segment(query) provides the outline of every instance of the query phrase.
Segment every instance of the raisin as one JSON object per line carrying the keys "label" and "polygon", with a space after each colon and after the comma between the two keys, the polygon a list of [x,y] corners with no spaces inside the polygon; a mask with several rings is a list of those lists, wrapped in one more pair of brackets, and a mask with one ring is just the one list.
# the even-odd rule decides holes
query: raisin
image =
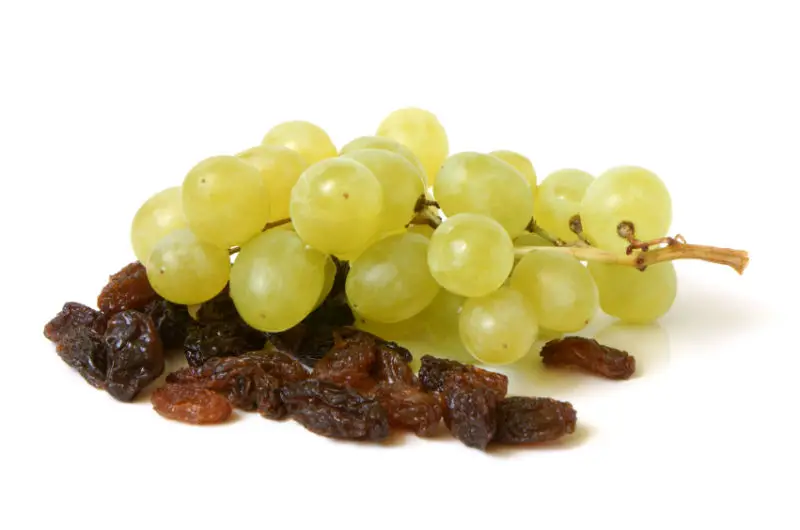
{"label": "raisin", "polygon": [[497,426],[497,404],[500,399],[495,390],[486,385],[481,375],[467,371],[452,371],[445,376],[443,395],[445,402],[444,419],[448,428],[454,436],[467,446],[484,450],[494,436]]}
{"label": "raisin", "polygon": [[90,327],[79,327],[62,337],[57,346],[57,352],[64,362],[79,372],[84,379],[93,386],[102,389],[106,389],[106,378],[108,350],[102,336],[96,331]]}
{"label": "raisin", "polygon": [[112,316],[109,320],[104,339],[108,347],[107,390],[113,397],[121,401],[131,401],[141,389],[160,376],[164,369],[163,347],[152,319],[146,314],[133,310],[126,310]]}
{"label": "raisin", "polygon": [[447,375],[454,372],[465,373],[471,373],[478,377],[484,384],[494,390],[499,400],[506,396],[508,385],[508,378],[504,375],[454,361],[425,355],[421,359],[421,365],[418,374],[420,385],[428,392],[440,391],[444,390],[444,383]]}
{"label": "raisin", "polygon": [[239,319],[234,303],[230,296],[228,286],[226,286],[219,294],[210,300],[201,304],[197,310],[196,317],[199,322],[206,323],[225,321],[235,319]]}
{"label": "raisin", "polygon": [[75,302],[67,302],[56,316],[45,325],[44,330],[45,337],[54,342],[58,342],[65,336],[80,328],[88,328],[100,334],[104,333],[107,323],[106,317],[103,313],[82,304]]}
{"label": "raisin", "polygon": [[186,338],[188,332],[188,328],[191,322],[191,318],[185,306],[177,305],[160,298],[150,302],[142,311],[147,314],[152,318],[159,336],[165,349],[173,349],[182,347]]}
{"label": "raisin", "polygon": [[416,376],[409,365],[413,358],[409,351],[393,342],[382,341],[378,346],[376,362],[373,369],[373,377],[378,381],[384,381],[390,383],[402,383],[413,386],[417,384]]}
{"label": "raisin", "polygon": [[223,397],[209,390],[197,386],[169,384],[155,390],[150,398],[154,409],[165,418],[192,424],[213,424],[223,422],[229,418],[232,412],[232,408],[229,402]]}
{"label": "raisin", "polygon": [[102,289],[97,301],[99,309],[106,315],[111,315],[129,309],[142,309],[151,301],[158,297],[149,282],[144,265],[137,261],[129,264],[115,274],[111,276],[107,285]]}
{"label": "raisin", "polygon": [[389,422],[391,426],[411,430],[420,436],[430,436],[434,435],[442,417],[442,411],[438,397],[424,392],[416,387],[401,383],[394,383],[382,382],[373,390],[372,394],[387,412]]}
{"label": "raisin", "polygon": [[596,340],[582,337],[571,336],[560,339],[555,339],[546,343],[540,353],[544,364],[555,366],[563,366],[576,367],[612,379],[629,379],[635,371],[635,358],[630,356],[627,352],[599,344]]}
{"label": "raisin", "polygon": [[501,401],[497,407],[497,430],[494,438],[495,442],[507,444],[525,444],[552,441],[574,432],[577,419],[576,411],[570,403],[547,398],[529,397],[510,397]]}
{"label": "raisin", "polygon": [[190,366],[200,366],[206,361],[215,357],[237,356],[243,353],[261,348],[265,341],[265,335],[237,319],[233,319],[202,324],[195,323],[190,325],[184,343],[184,353]]}
{"label": "raisin", "polygon": [[337,328],[330,326],[323,326],[313,327],[302,323],[292,328],[279,334],[279,339],[291,349],[291,350],[304,365],[313,368],[320,359],[333,348],[334,342],[334,332]]}
{"label": "raisin", "polygon": [[389,425],[386,411],[375,399],[364,396],[352,389],[325,381],[307,380],[286,385],[281,390],[281,397],[289,415],[310,431],[323,436],[342,439],[352,439],[378,441],[387,437],[389,433]]}
{"label": "raisin", "polygon": [[315,364],[312,375],[315,379],[327,381],[357,388],[368,389],[375,384],[371,374],[375,363],[378,345],[376,339],[373,335],[350,328],[342,328],[334,332],[334,344],[330,351]]}

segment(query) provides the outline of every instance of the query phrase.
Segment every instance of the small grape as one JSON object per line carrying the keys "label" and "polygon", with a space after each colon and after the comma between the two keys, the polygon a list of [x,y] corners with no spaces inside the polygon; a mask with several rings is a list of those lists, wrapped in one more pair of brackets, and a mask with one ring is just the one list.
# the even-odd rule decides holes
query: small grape
{"label": "small grape", "polygon": [[449,150],[449,143],[445,130],[435,115],[427,111],[416,108],[405,108],[393,112],[382,121],[377,130],[377,136],[392,138],[401,144],[409,148],[420,161],[425,172],[425,179],[428,185],[433,185],[438,171],[448,154]]}
{"label": "small grape", "polygon": [[432,275],[441,286],[457,294],[473,297],[485,296],[500,287],[509,275],[514,263],[514,253],[513,244],[508,234],[498,222],[486,216],[468,213],[461,213],[448,218],[435,231],[430,241],[428,253],[428,262]]}
{"label": "small grape", "polygon": [[378,149],[392,152],[401,156],[410,162],[418,171],[424,182],[426,179],[426,172],[416,155],[406,146],[391,138],[379,136],[362,136],[351,141],[340,149],[340,155],[344,155],[354,151],[365,149]]}
{"label": "small grape", "polygon": [[298,152],[309,165],[313,164],[325,159],[336,157],[337,151],[328,134],[318,126],[306,121],[289,121],[277,125],[270,130],[262,140],[262,144],[285,147]]}
{"label": "small grape", "polygon": [[166,189],[150,197],[139,209],[134,217],[131,228],[131,238],[134,254],[140,262],[146,263],[155,245],[170,232],[187,227],[188,223],[183,212],[181,197],[181,186]]}
{"label": "small grape", "polygon": [[580,205],[587,188],[593,183],[594,177],[588,173],[575,169],[563,169],[554,172],[547,176],[539,186],[537,196],[534,205],[533,218],[539,226],[554,236],[568,242],[574,242],[579,238],[570,228],[570,219],[580,211]]}
{"label": "small grape", "polygon": [[333,287],[336,278],[337,268],[336,264],[330,256],[327,256],[324,268],[324,279],[322,288],[318,299],[315,308],[320,306],[325,300],[330,293]]}
{"label": "small grape", "polygon": [[532,192],[532,196],[535,202],[537,191],[537,176],[530,160],[525,156],[513,151],[505,150],[498,150],[488,154],[504,161],[512,166],[519,171],[529,184]]}
{"label": "small grape", "polygon": [[555,246],[551,242],[540,235],[535,233],[525,232],[514,239],[514,243],[515,247],[534,246]]}
{"label": "small grape", "polygon": [[185,305],[199,304],[209,300],[221,292],[229,280],[230,270],[230,259],[227,250],[199,240],[191,230],[184,228],[169,233],[155,245],[146,265],[148,279],[155,291],[164,298],[173,303]]}
{"label": "small grape", "polygon": [[268,223],[289,217],[289,206],[291,190],[294,185],[308,165],[299,153],[285,147],[266,145],[262,145],[246,150],[236,156],[255,166],[260,172],[269,197],[269,214]]}
{"label": "small grape", "polygon": [[594,262],[590,262],[588,268],[597,284],[600,306],[604,312],[625,322],[639,324],[652,322],[667,313],[675,299],[677,291],[677,276],[673,262],[666,262],[648,266],[644,272],[632,267]]}

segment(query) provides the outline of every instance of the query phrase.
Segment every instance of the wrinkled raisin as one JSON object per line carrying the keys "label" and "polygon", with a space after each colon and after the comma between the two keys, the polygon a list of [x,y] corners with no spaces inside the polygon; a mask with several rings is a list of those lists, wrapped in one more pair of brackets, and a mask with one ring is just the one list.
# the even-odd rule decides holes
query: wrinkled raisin
{"label": "wrinkled raisin", "polygon": [[192,424],[213,424],[223,422],[229,418],[233,410],[227,399],[205,388],[188,385],[181,385],[169,384],[155,390],[151,397],[151,402],[155,410],[165,418]]}
{"label": "wrinkled raisin", "polygon": [[233,301],[230,296],[228,286],[226,286],[219,294],[210,300],[201,304],[197,310],[196,317],[199,322],[206,323],[225,321],[239,318]]}
{"label": "wrinkled raisin", "polygon": [[266,339],[264,334],[254,329],[237,319],[202,324],[195,323],[190,325],[184,344],[184,353],[190,366],[200,366],[206,361],[215,357],[237,356],[243,353],[261,348],[264,344]]}
{"label": "wrinkled raisin", "polygon": [[555,366],[565,366],[576,367],[612,379],[628,379],[635,371],[635,358],[630,356],[627,352],[599,344],[596,340],[582,337],[572,336],[553,340],[545,344],[540,353],[544,364]]}
{"label": "wrinkled raisin", "polygon": [[444,388],[443,392],[445,403],[444,415],[445,423],[453,436],[469,447],[485,449],[494,436],[497,428],[497,404],[499,399],[496,391],[485,384],[482,375],[466,371],[451,371],[445,377]]}
{"label": "wrinkled raisin", "polygon": [[106,389],[106,378],[108,350],[102,336],[90,327],[79,327],[62,337],[57,346],[57,352],[64,362],[79,372],[84,379],[97,388]]}
{"label": "wrinkled raisin", "polygon": [[409,365],[413,358],[409,351],[393,342],[382,341],[378,345],[377,356],[373,371],[373,377],[378,381],[384,381],[390,383],[403,383],[407,385],[416,385],[417,381],[413,371]]}
{"label": "wrinkled raisin", "polygon": [[416,387],[401,383],[394,383],[382,382],[373,390],[372,394],[387,412],[389,422],[391,426],[411,430],[420,436],[430,436],[434,435],[442,417],[442,411],[438,397],[424,392]]}
{"label": "wrinkled raisin", "polygon": [[165,349],[172,349],[182,347],[186,338],[191,318],[185,306],[177,305],[160,298],[150,302],[142,311],[147,314],[152,318]]}
{"label": "wrinkled raisin", "polygon": [[368,389],[375,384],[371,376],[371,372],[376,361],[377,345],[376,336],[350,328],[342,328],[334,332],[334,344],[330,351],[315,364],[312,374],[314,378],[356,388]]}
{"label": "wrinkled raisin", "polygon": [[108,316],[128,309],[142,309],[151,301],[159,297],[150,285],[144,265],[137,261],[125,266],[122,270],[111,276],[108,283],[102,290],[98,298],[97,303],[100,310]]}
{"label": "wrinkled raisin", "polygon": [[164,368],[163,347],[152,319],[146,314],[133,310],[128,310],[113,315],[109,320],[104,339],[108,347],[107,392],[120,401],[131,401],[141,389],[160,376]]}
{"label": "wrinkled raisin", "polygon": [[59,342],[61,338],[80,328],[87,328],[92,330],[97,333],[101,334],[105,332],[107,321],[104,314],[96,310],[82,304],[75,302],[67,302],[56,316],[45,325],[44,330],[45,337],[54,342]]}
{"label": "wrinkled raisin", "polygon": [[304,365],[313,368],[320,359],[333,348],[334,342],[334,332],[336,328],[332,326],[322,326],[312,327],[305,323],[301,323],[287,331],[280,333],[279,337],[283,344],[285,344]]}
{"label": "wrinkled raisin", "polygon": [[430,392],[443,390],[446,376],[450,373],[456,372],[463,373],[472,373],[480,379],[483,384],[494,390],[499,400],[506,396],[508,385],[508,377],[502,374],[463,364],[456,361],[434,357],[427,355],[421,358],[421,365],[418,374],[420,384],[426,390]]}
{"label": "wrinkled raisin", "polygon": [[576,411],[570,403],[547,398],[527,397],[510,397],[501,401],[497,407],[497,430],[493,441],[506,444],[525,444],[552,441],[574,432],[577,419]]}
{"label": "wrinkled raisin", "polygon": [[281,390],[281,397],[289,415],[309,430],[320,435],[334,438],[370,440],[375,441],[386,438],[389,433],[389,425],[386,410],[374,399],[363,396],[354,390],[330,382],[314,380],[307,380],[286,385]]}

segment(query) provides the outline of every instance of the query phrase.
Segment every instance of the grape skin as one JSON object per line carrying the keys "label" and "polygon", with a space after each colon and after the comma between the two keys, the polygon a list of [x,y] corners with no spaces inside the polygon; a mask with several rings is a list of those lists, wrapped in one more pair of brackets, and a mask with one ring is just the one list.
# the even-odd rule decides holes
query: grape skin
{"label": "grape skin", "polygon": [[308,165],[311,165],[325,159],[336,157],[337,151],[328,134],[321,127],[306,121],[290,121],[281,123],[270,129],[263,139],[261,144],[285,147],[293,150],[299,153]]}
{"label": "grape skin", "polygon": [[532,197],[535,201],[537,194],[537,176],[531,161],[523,155],[514,151],[504,150],[489,152],[490,155],[500,159],[514,167],[527,181],[531,189]]}
{"label": "grape skin", "polygon": [[426,182],[426,171],[417,157],[410,149],[391,138],[378,136],[362,136],[351,141],[340,149],[340,155],[344,155],[356,151],[366,149],[378,149],[392,152],[401,156],[410,162],[419,173],[423,181]]}
{"label": "grape skin", "polygon": [[566,242],[574,242],[579,238],[570,228],[569,224],[572,217],[578,214],[581,208],[581,202],[587,189],[595,179],[589,173],[576,169],[563,169],[554,172],[547,176],[539,186],[538,194],[534,203],[533,217],[536,223],[543,229]]}
{"label": "grape skin", "polygon": [[155,245],[170,232],[187,227],[188,223],[184,215],[181,198],[181,186],[176,186],[164,190],[151,196],[137,211],[132,222],[130,235],[134,254],[140,262],[146,263]]}
{"label": "grape skin", "polygon": [[376,135],[390,138],[409,148],[420,161],[425,172],[424,178],[429,185],[433,185],[438,171],[448,154],[449,150],[449,143],[445,130],[435,115],[422,109],[414,108],[406,108],[394,111],[385,118],[378,127]]}
{"label": "grape skin", "polygon": [[627,323],[643,324],[653,322],[668,312],[674,302],[677,292],[677,277],[674,265],[671,261],[648,266],[644,272],[636,268],[596,262],[590,262],[588,268],[598,287],[600,308],[606,313]]}
{"label": "grape skin", "polygon": [[272,222],[290,217],[289,216],[290,191],[308,165],[300,154],[290,149],[284,147],[267,145],[261,145],[247,150],[236,155],[251,164],[259,170],[268,193],[269,201],[269,213],[268,222]]}

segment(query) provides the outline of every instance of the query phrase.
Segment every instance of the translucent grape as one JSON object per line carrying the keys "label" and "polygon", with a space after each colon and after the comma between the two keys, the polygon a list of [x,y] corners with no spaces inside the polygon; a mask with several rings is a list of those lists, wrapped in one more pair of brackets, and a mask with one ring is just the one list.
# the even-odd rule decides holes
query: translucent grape
{"label": "translucent grape", "polygon": [[580,206],[580,213],[584,231],[591,242],[595,245],[606,250],[623,252],[629,243],[618,235],[617,230],[619,223],[626,221],[634,224],[636,237],[641,240],[657,239],[666,235],[670,227],[672,215],[671,198],[665,185],[657,175],[643,168],[628,166],[611,169],[599,176],[586,191]]}
{"label": "translucent grape", "polygon": [[600,306],[604,312],[625,322],[638,324],[651,322],[666,314],[674,302],[677,291],[677,278],[675,268],[671,261],[648,266],[644,272],[633,267],[591,262],[588,268],[597,284]]}
{"label": "translucent grape", "polygon": [[137,259],[142,263],[146,263],[155,245],[165,236],[171,232],[187,227],[188,223],[183,213],[181,197],[181,187],[173,187],[164,190],[150,197],[139,209],[133,219],[130,236],[134,253]]}
{"label": "translucent grape", "polygon": [[187,228],[172,231],[158,242],[145,263],[149,282],[157,293],[170,302],[185,305],[199,304],[209,300],[221,292],[229,280],[230,270],[230,259],[227,250],[200,240]]}
{"label": "translucent grape", "polygon": [[571,231],[569,224],[571,218],[579,213],[581,201],[587,189],[594,181],[594,177],[588,173],[575,169],[563,169],[554,172],[547,176],[538,187],[538,192],[534,204],[533,217],[537,224],[552,235],[568,242],[573,242],[578,239],[577,235]]}
{"label": "translucent grape", "polygon": [[366,149],[350,152],[342,157],[353,159],[367,167],[378,180],[381,185],[383,193],[383,206],[379,220],[378,235],[394,232],[403,229],[414,216],[414,208],[417,201],[424,192],[424,183],[419,173],[406,159],[399,155],[385,150],[373,149]]}
{"label": "translucent grape", "polygon": [[507,287],[503,287],[484,297],[467,299],[459,316],[459,334],[467,350],[479,361],[489,364],[506,364],[514,362],[526,355],[537,338],[538,324],[532,303],[519,292]]}
{"label": "translucent grape", "polygon": [[315,308],[324,284],[327,256],[308,247],[295,232],[270,230],[260,234],[243,246],[232,267],[230,278],[230,293],[239,314],[250,326],[263,331],[272,332],[283,331],[297,324]]}
{"label": "translucent grape", "polygon": [[298,152],[309,165],[325,159],[336,157],[337,151],[328,134],[318,126],[306,121],[289,121],[277,125],[270,130],[262,140],[262,144],[285,147]]}
{"label": "translucent grape", "polygon": [[295,230],[305,242],[324,253],[341,256],[358,252],[365,248],[376,233],[383,204],[383,191],[380,183],[370,170],[355,160],[344,158],[335,158],[322,161],[309,167],[301,176],[292,190],[290,202],[290,213]]}
{"label": "translucent grape", "polygon": [[537,193],[537,176],[530,160],[525,156],[513,151],[503,150],[499,150],[489,153],[489,154],[504,161],[512,166],[519,171],[526,180],[531,188],[533,199],[535,200]]}
{"label": "translucent grape", "polygon": [[544,238],[538,234],[528,232],[524,232],[518,236],[513,240],[516,247],[533,246],[554,246],[550,241]]}
{"label": "translucent grape", "polygon": [[463,213],[473,213],[486,215],[498,221],[513,238],[522,233],[530,221],[533,213],[533,201],[530,187],[522,175],[509,164],[493,156],[479,153],[466,152],[453,155],[447,159],[438,174],[434,187],[434,196],[447,216]]}
{"label": "translucent grape", "polygon": [[289,218],[289,206],[291,190],[294,185],[308,165],[300,154],[288,148],[268,145],[262,145],[247,150],[236,155],[240,158],[255,166],[260,172],[269,197],[269,215],[268,222]]}
{"label": "translucent grape", "polygon": [[392,138],[401,144],[409,148],[420,161],[425,171],[428,185],[433,185],[436,176],[449,151],[449,143],[445,130],[435,115],[427,111],[416,108],[405,108],[393,112],[382,121],[377,130],[377,136]]}
{"label": "translucent grape", "polygon": [[315,308],[320,306],[324,301],[330,292],[334,284],[336,276],[337,270],[336,262],[329,256],[326,259],[324,270],[324,279],[322,288],[318,299]]}
{"label": "translucent grape", "polygon": [[585,327],[597,312],[598,304],[597,289],[590,273],[579,261],[568,255],[539,251],[532,251],[520,260],[511,276],[510,286],[525,295],[532,303],[540,326],[547,329],[560,332],[575,332]]}
{"label": "translucent grape", "polygon": [[269,217],[269,196],[259,171],[252,165],[238,158],[231,156],[217,156],[206,159],[195,166],[184,179],[182,190],[182,199],[183,209],[191,229],[200,239],[224,248],[243,244],[262,230]]}
{"label": "translucent grape", "polygon": [[440,288],[430,273],[427,263],[428,239],[420,234],[407,233],[390,236],[381,240],[370,247],[351,263],[346,282],[346,294],[353,311],[366,318],[374,321],[391,323],[407,319],[422,311],[433,300]]}
{"label": "translucent grape", "polygon": [[341,148],[340,155],[364,149],[377,149],[389,151],[399,155],[407,160],[418,170],[424,182],[426,179],[426,172],[416,155],[406,146],[391,138],[378,136],[363,136],[353,140]]}
{"label": "translucent grape", "polygon": [[472,297],[484,296],[492,292],[502,285],[511,271],[514,261],[514,253],[513,244],[508,234],[499,223],[488,217],[476,214],[456,214],[443,222],[435,231],[430,241],[428,253],[428,262],[432,275],[441,286],[457,294]]}

